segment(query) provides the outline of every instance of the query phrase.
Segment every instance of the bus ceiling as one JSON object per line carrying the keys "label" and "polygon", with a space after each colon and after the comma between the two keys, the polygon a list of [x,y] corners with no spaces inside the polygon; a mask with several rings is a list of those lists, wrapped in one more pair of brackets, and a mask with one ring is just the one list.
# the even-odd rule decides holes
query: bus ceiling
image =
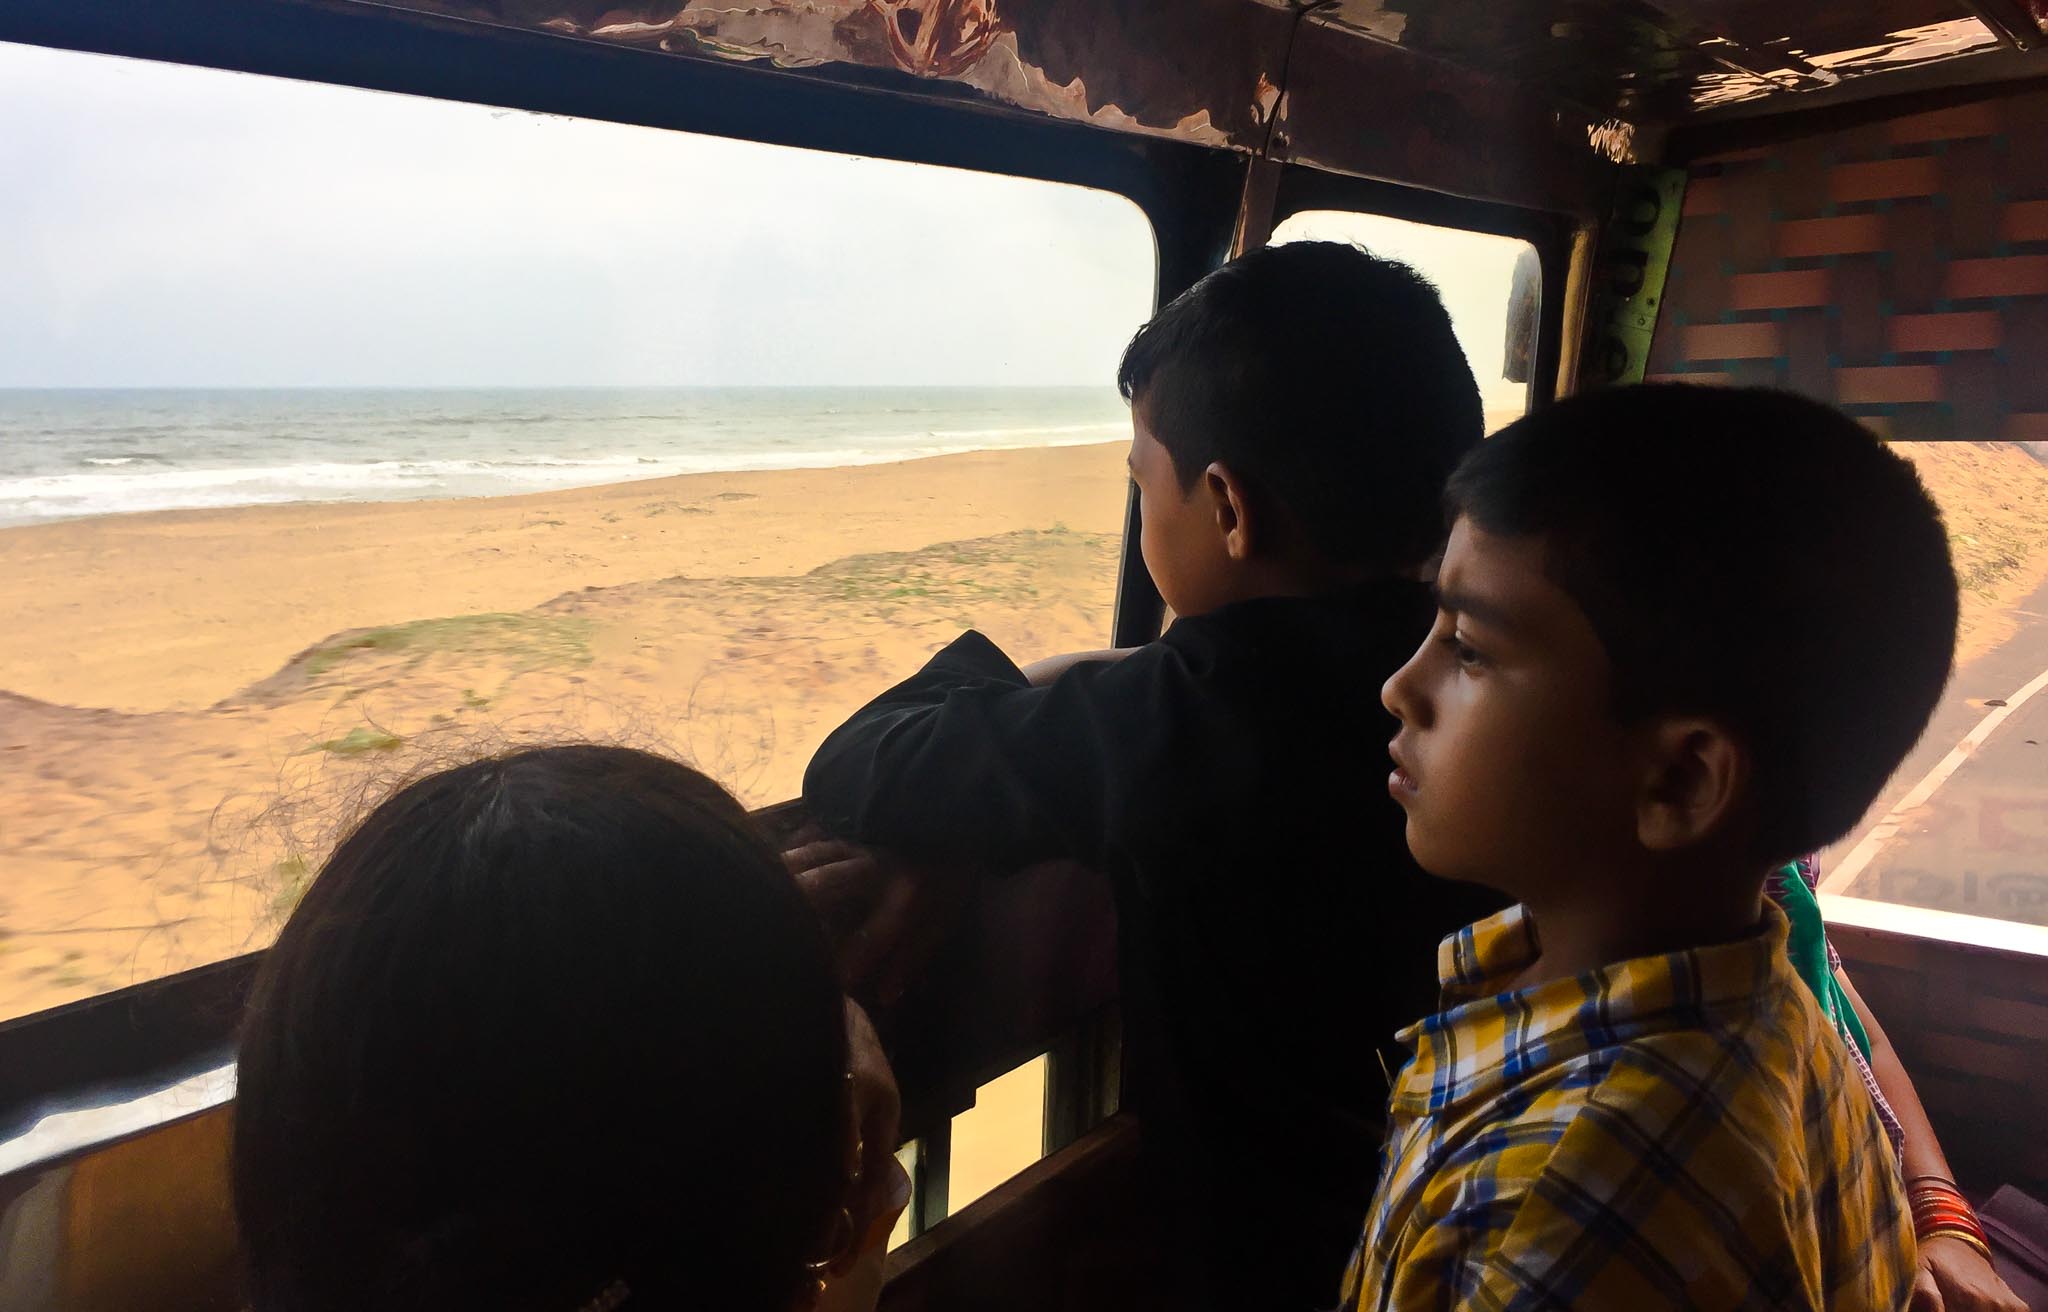
{"label": "bus ceiling", "polygon": [[2048,0],[1513,0],[914,0],[717,0],[316,0],[312,5],[242,0],[189,8],[188,20],[209,30],[196,47],[184,35],[157,51],[146,33],[167,31],[184,5],[135,0],[89,6],[26,0],[0,21],[0,37],[189,60],[217,39],[224,64],[251,68],[249,29],[237,29],[232,11],[375,13],[390,22],[459,27],[475,35],[537,34],[1057,120],[1218,148],[1531,208],[1592,214],[1606,162],[1660,159],[1665,133],[1852,101],[2048,75]]}

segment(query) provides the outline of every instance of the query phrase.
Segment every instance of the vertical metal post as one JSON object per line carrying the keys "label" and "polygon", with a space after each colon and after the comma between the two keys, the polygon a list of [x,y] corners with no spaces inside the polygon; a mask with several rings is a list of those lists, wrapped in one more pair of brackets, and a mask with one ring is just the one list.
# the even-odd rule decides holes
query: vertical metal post
{"label": "vertical metal post", "polygon": [[910,1235],[914,1237],[934,1227],[949,1214],[952,1123],[948,1118],[919,1139],[916,1169],[913,1176]]}
{"label": "vertical metal post", "polygon": [[1121,1074],[1120,1014],[1113,1005],[1065,1037],[1049,1051],[1045,1089],[1043,1154],[1050,1155],[1074,1142],[1117,1111],[1120,1102]]}
{"label": "vertical metal post", "polygon": [[1646,371],[1687,183],[1685,170],[1632,165],[1618,171],[1615,201],[1600,238],[1588,293],[1589,338],[1585,354],[1579,360],[1575,391],[1641,382]]}

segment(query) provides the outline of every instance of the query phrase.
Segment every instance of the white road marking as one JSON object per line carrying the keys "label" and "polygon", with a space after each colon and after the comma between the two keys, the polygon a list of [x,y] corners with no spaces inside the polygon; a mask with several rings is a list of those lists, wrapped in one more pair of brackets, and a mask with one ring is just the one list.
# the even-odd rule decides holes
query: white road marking
{"label": "white road marking", "polygon": [[1905,815],[1924,805],[2005,719],[2048,685],[2048,670],[2042,672],[1999,706],[1991,710],[1947,755],[1872,827],[1842,861],[1824,876],[1819,891],[1834,893],[1844,890],[1870,863],[1901,828]]}

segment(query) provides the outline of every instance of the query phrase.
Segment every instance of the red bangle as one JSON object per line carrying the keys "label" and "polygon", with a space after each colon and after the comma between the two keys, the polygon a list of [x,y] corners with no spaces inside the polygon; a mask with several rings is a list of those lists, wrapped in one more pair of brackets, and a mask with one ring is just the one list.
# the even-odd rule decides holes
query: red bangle
{"label": "red bangle", "polygon": [[1939,1217],[1925,1218],[1915,1218],[1915,1231],[1922,1234],[1945,1228],[1960,1228],[1974,1231],[1978,1228],[1971,1218],[1958,1215],[1948,1215]]}
{"label": "red bangle", "polygon": [[1936,1237],[1959,1237],[1988,1255],[1988,1241],[1974,1210],[1954,1183],[1941,1176],[1919,1176],[1908,1182],[1908,1196],[1916,1239],[1923,1242]]}
{"label": "red bangle", "polygon": [[1955,1211],[1945,1209],[1931,1214],[1916,1210],[1913,1219],[1916,1238],[1923,1242],[1939,1235],[1959,1235],[1967,1237],[1976,1246],[1983,1247],[1988,1254],[1988,1240],[1975,1214],[1967,1210]]}

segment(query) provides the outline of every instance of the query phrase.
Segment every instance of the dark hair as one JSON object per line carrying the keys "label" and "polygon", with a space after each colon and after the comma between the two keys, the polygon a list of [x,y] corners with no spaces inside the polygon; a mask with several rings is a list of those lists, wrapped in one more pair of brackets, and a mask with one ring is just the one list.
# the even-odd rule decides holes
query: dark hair
{"label": "dark hair", "polygon": [[823,934],[790,875],[733,798],[694,770],[640,751],[573,745],[524,751],[447,770],[404,787],[372,813],[328,860],[262,965],[243,1030],[233,1152],[234,1197],[258,1312],[475,1308],[571,1311],[623,1279],[636,1306],[780,1310],[791,1305],[842,1201],[850,1130],[843,1001]]}
{"label": "dark hair", "polygon": [[1302,242],[1256,250],[1204,277],[1139,330],[1122,358],[1117,381],[1124,396],[1140,408],[1153,437],[1169,452],[1184,489],[1191,488],[1211,463],[1221,461],[1290,517],[1313,547],[1334,562],[1405,569],[1430,557],[1444,532],[1436,511],[1445,480],[1461,456],[1482,438],[1484,420],[1477,385],[1435,288],[1411,268],[1338,242]]}
{"label": "dark hair", "polygon": [[1477,449],[1450,480],[1449,507],[1490,534],[1543,537],[1547,572],[1582,608],[1610,656],[1615,710],[1625,720],[1658,712],[1718,718],[1750,747],[1760,858],[1789,859],[1839,838],[1855,824],[1923,731],[1950,671],[1957,625],[1957,585],[1939,512],[1912,467],[1850,418],[1819,402],[1769,390],[1651,384],[1571,398],[1517,421]]}

